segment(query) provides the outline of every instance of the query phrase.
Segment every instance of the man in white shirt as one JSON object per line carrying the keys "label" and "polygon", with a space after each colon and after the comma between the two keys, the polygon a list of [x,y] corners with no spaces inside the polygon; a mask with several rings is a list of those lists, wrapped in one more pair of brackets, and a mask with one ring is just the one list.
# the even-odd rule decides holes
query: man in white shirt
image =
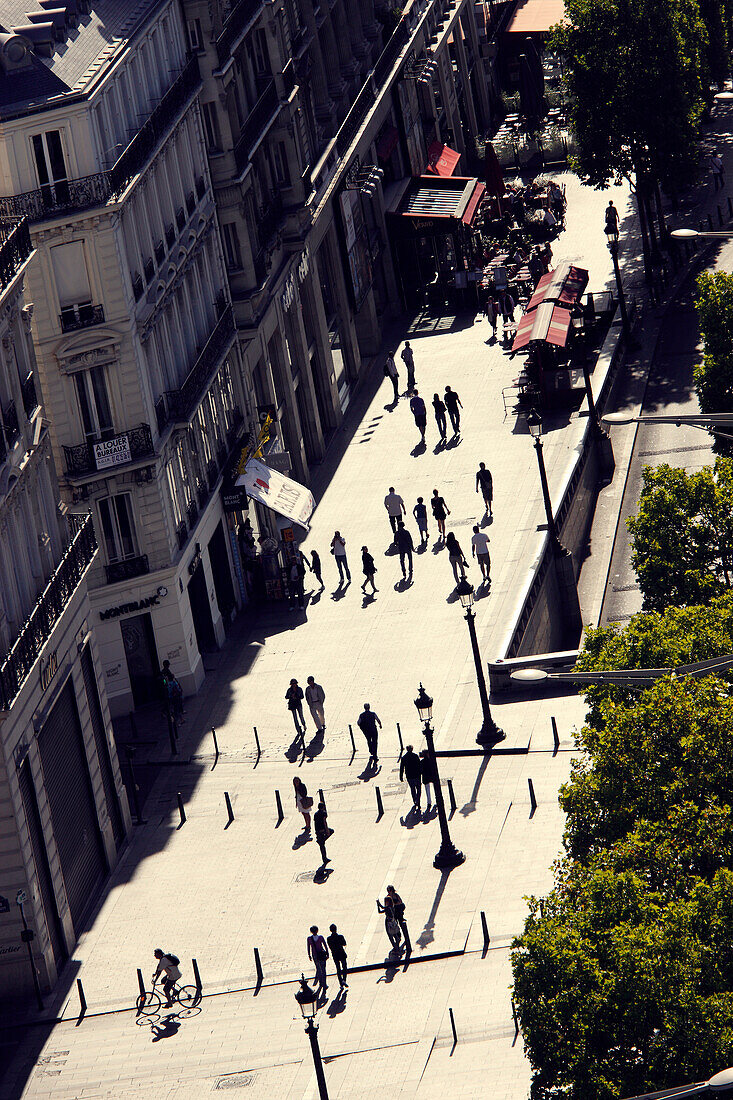
{"label": "man in white shirt", "polygon": [[480,530],[479,525],[474,525],[473,530],[474,533],[471,541],[472,547],[472,555],[477,558],[478,563],[481,570],[482,579],[490,584],[490,556],[488,547],[490,540],[488,536]]}
{"label": "man in white shirt", "polygon": [[406,509],[402,497],[396,493],[394,487],[390,487],[388,493],[385,497],[384,501],[384,505],[388,513],[389,518],[393,535],[396,534],[398,523],[402,515],[406,515]]}
{"label": "man in white shirt", "polygon": [[158,964],[153,976],[154,983],[158,978],[162,978],[161,984],[166,996],[166,1003],[167,1007],[172,1006],[173,1000],[171,996],[171,992],[176,983],[181,977],[181,972],[177,957],[166,954],[159,948],[154,950],[154,957],[158,960]]}
{"label": "man in white shirt", "polygon": [[316,683],[313,676],[309,676],[307,680],[307,686],[305,690],[305,697],[316,726],[317,733],[325,731],[325,715],[324,711],[325,693],[323,687]]}

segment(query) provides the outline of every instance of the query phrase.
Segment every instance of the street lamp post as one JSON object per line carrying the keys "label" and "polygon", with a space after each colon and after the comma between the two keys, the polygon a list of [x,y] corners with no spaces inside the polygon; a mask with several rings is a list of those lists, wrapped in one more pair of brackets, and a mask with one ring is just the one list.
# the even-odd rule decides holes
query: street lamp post
{"label": "street lamp post", "polygon": [[433,861],[433,866],[441,870],[456,867],[465,861],[465,855],[454,846],[450,836],[435,752],[433,732],[431,725],[433,699],[427,695],[422,684],[420,684],[418,696],[415,700],[415,705],[424,727],[423,731],[426,739],[429,758],[434,777],[435,799],[442,839],[440,848]]}
{"label": "street lamp post", "polygon": [[629,344],[631,334],[624,290],[618,260],[619,238],[618,227],[612,220],[606,223],[605,231],[608,243],[608,247],[612,257],[622,320],[622,329],[625,342]]}
{"label": "street lamp post", "polygon": [[322,1060],[318,1039],[318,1027],[315,1022],[315,1018],[318,1008],[318,999],[317,995],[308,984],[303,975],[301,975],[300,983],[301,987],[294,995],[299,1005],[303,1016],[307,1021],[305,1031],[309,1038],[311,1047],[320,1100],[329,1100]]}
{"label": "street lamp post", "polygon": [[598,670],[588,671],[550,672],[538,667],[519,669],[510,674],[512,680],[525,683],[538,683],[550,680],[559,682],[583,684],[607,684],[612,686],[636,688],[647,687],[666,676],[682,679],[686,677],[695,678],[702,678],[724,672],[733,668],[733,652],[702,661],[683,665],[658,668],[620,669]]}
{"label": "street lamp post", "polygon": [[526,419],[529,432],[534,441],[538,462],[544,505],[549,535],[554,550],[559,553],[562,549],[557,531],[550,497],[543,452],[543,445],[541,440],[542,428],[542,419],[535,409],[531,409]]}
{"label": "street lamp post", "polygon": [[465,610],[465,618],[468,624],[470,637],[483,716],[483,723],[476,737],[476,742],[484,747],[488,747],[505,738],[505,734],[496,724],[491,713],[488,694],[483,666],[478,644],[475,622],[475,613],[472,609],[474,601],[474,588],[464,576],[457,586],[457,590],[462,606]]}
{"label": "street lamp post", "polygon": [[642,1095],[624,1098],[626,1100],[681,1100],[705,1095],[710,1096],[717,1096],[731,1093],[733,1089],[733,1068],[728,1068],[719,1072],[706,1081],[694,1083],[654,1092],[647,1092]]}
{"label": "street lamp post", "polygon": [[585,319],[582,310],[578,310],[571,316],[571,322],[576,335],[581,341],[580,357],[592,434],[598,446],[599,463],[603,477],[608,480],[612,478],[615,467],[615,459],[610,438],[602,426],[593,393],[588,366],[588,358],[585,343]]}
{"label": "street lamp post", "polygon": [[43,1011],[44,1007],[38,975],[33,956],[32,942],[34,938],[34,933],[28,926],[24,911],[24,904],[27,899],[26,891],[20,890],[16,896],[16,903],[19,907],[23,928],[21,932],[21,941],[25,943],[27,948],[33,983],[39,1011]]}
{"label": "street lamp post", "polygon": [[672,424],[676,426],[690,426],[702,429],[727,439],[732,439],[733,435],[728,432],[720,431],[717,425],[733,429],[733,412],[725,412],[705,414],[693,414],[689,415],[679,414],[663,414],[635,415],[622,412],[606,413],[602,418],[604,423],[615,425],[624,425],[632,423],[663,424]]}

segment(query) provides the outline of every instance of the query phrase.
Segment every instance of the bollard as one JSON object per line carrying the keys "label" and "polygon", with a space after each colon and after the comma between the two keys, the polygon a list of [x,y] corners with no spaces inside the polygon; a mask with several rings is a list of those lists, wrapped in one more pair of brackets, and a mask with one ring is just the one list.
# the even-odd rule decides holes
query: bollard
{"label": "bollard", "polygon": [[556,720],[554,716],[551,716],[551,722],[553,735],[554,747],[554,756],[558,751],[560,742],[558,733]]}
{"label": "bollard", "polygon": [[352,750],[354,755],[356,754],[356,750],[353,732],[352,726],[350,723],[348,727],[352,745]]}
{"label": "bollard", "polygon": [[225,791],[224,794],[225,801],[228,817],[227,828],[234,820],[234,815],[233,811],[230,797],[229,793]]}
{"label": "bollard", "polygon": [[480,914],[483,934],[484,942],[484,950],[488,949],[490,942],[490,936],[486,916],[484,911],[481,911]]}
{"label": "bollard", "polygon": [[449,1013],[450,1019],[453,1035],[454,1045],[457,1044],[457,1035],[454,1018],[453,1011],[449,1006]]}
{"label": "bollard", "polygon": [[724,219],[722,210],[720,204],[718,204],[717,207],[719,222],[719,226],[722,226],[724,223]]}
{"label": "bollard", "polygon": [[533,814],[537,807],[537,803],[533,786],[532,780],[528,776],[528,783],[531,806],[531,813]]}
{"label": "bollard", "polygon": [[219,755],[219,750],[217,737],[215,728],[212,727],[211,731],[213,739],[214,745],[215,754],[214,767],[218,761]]}
{"label": "bollard", "polygon": [[517,1014],[515,1004],[512,997],[511,1003],[512,1009],[512,1013],[515,1029],[515,1040],[518,1035],[520,1028]]}
{"label": "bollard", "polygon": [[196,958],[192,958],[192,968],[194,973],[194,977],[197,990],[201,993],[202,989],[202,984],[199,970]]}
{"label": "bollard", "polygon": [[275,790],[275,796],[276,806],[278,814],[278,826],[284,818],[280,794],[278,790]]}
{"label": "bollard", "polygon": [[404,751],[404,747],[401,732],[400,723],[397,723],[396,725],[400,748],[399,759],[403,755]]}
{"label": "bollard", "polygon": [[378,819],[382,817],[384,813],[381,792],[379,786],[375,786],[375,790],[378,813]]}
{"label": "bollard", "polygon": [[324,808],[326,804],[325,802],[325,798],[322,789],[319,788],[318,792],[319,794],[319,799],[322,804],[323,802]]}
{"label": "bollard", "polygon": [[449,797],[451,810],[451,814],[452,813],[456,812],[457,806],[453,789],[452,779],[447,779],[446,783],[448,790]]}
{"label": "bollard", "polygon": [[186,821],[186,815],[183,802],[182,796],[180,792],[177,792],[177,797],[178,807],[180,818],[180,828]]}
{"label": "bollard", "polygon": [[257,987],[259,988],[263,981],[263,972],[258,948],[254,947],[254,955],[257,978]]}
{"label": "bollard", "polygon": [[80,1003],[80,1013],[77,1023],[78,1024],[84,1016],[87,1010],[87,1004],[82,985],[81,979],[77,978],[77,986]]}
{"label": "bollard", "polygon": [[137,967],[137,975],[139,987],[140,995],[144,998],[146,992],[145,985],[141,969]]}
{"label": "bollard", "polygon": [[259,739],[258,734],[257,727],[253,727],[253,730],[256,744],[257,754],[257,758],[256,763],[259,762],[261,751]]}

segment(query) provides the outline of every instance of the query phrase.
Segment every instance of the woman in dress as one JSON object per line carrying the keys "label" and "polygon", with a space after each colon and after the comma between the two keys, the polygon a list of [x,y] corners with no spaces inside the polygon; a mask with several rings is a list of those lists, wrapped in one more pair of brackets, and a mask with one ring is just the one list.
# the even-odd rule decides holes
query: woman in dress
{"label": "woman in dress", "polygon": [[366,591],[366,584],[371,583],[373,593],[377,591],[374,580],[374,576],[377,570],[373,557],[369,552],[367,546],[362,546],[362,562],[363,572],[365,576],[365,580],[361,587],[364,592]]}
{"label": "woman in dress", "polygon": [[439,431],[440,437],[442,442],[446,442],[446,407],[439,394],[435,393],[432,401],[436,423]]}
{"label": "woman in dress", "polygon": [[440,535],[445,539],[446,535],[445,528],[445,522],[446,516],[450,514],[450,510],[448,509],[443,497],[439,495],[438,488],[433,490],[431,501],[432,511],[437,524]]}
{"label": "woman in dress", "polygon": [[393,899],[387,894],[382,904],[377,898],[377,908],[380,913],[384,913],[385,917],[385,929],[394,950],[398,950],[401,942],[401,932],[395,914]]}
{"label": "woman in dress", "polygon": [[305,831],[310,831],[311,827],[311,821],[310,810],[313,804],[313,800],[308,794],[306,786],[296,775],[293,779],[296,809],[303,815],[305,826]]}
{"label": "woman in dress", "polygon": [[446,547],[449,552],[449,560],[453,568],[454,576],[457,585],[461,578],[465,578],[465,569],[467,563],[460,546],[454,533],[449,531],[446,540]]}

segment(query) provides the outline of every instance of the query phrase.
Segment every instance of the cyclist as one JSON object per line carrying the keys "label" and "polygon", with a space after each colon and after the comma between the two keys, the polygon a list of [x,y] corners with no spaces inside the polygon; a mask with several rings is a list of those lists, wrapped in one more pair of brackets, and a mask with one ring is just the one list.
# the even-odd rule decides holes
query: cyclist
{"label": "cyclist", "polygon": [[170,953],[166,953],[158,947],[153,953],[158,962],[157,968],[153,975],[153,982],[163,975],[161,979],[161,985],[166,996],[166,1006],[171,1007],[174,1003],[171,993],[177,981],[181,978],[180,961],[177,956]]}

